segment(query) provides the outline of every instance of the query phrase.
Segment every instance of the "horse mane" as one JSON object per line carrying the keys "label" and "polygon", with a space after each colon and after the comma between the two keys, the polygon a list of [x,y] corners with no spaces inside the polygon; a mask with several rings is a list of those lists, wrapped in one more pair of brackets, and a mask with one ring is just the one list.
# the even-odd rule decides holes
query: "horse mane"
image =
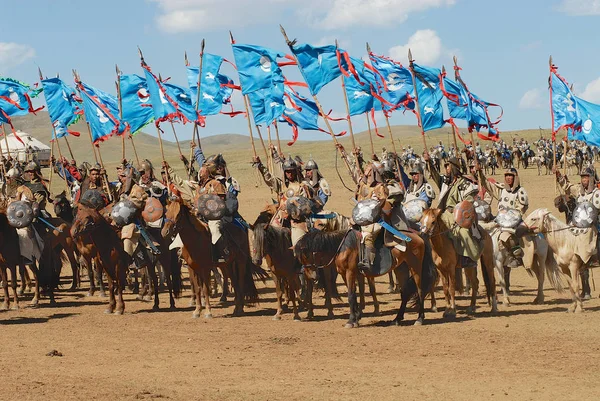
{"label": "horse mane", "polygon": [[282,227],[276,227],[271,225],[261,224],[257,224],[255,223],[253,231],[254,235],[255,247],[261,250],[261,254],[270,254],[274,256],[274,258],[282,258],[286,257],[285,253],[290,251],[289,250],[292,245],[290,229]]}
{"label": "horse mane", "polygon": [[341,230],[330,232],[326,232],[318,230],[311,230],[300,239],[296,244],[294,248],[296,255],[309,252],[313,253],[320,252],[322,253],[329,252],[342,252],[350,248],[353,248],[357,246],[357,239],[356,235],[348,234],[349,230]]}

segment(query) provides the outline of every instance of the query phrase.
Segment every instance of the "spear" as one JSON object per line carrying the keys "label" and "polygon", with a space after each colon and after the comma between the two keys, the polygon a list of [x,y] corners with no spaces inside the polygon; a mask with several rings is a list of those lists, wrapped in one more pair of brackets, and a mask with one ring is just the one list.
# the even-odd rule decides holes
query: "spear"
{"label": "spear", "polygon": [[[450,124],[452,125],[452,129],[454,146],[455,149],[458,149],[457,140],[457,132],[456,132],[458,129],[455,124]],[[446,73],[445,66],[442,66],[442,76],[445,76]]]}
{"label": "spear", "polygon": [[414,60],[413,60],[411,51],[409,48],[408,53],[409,62],[409,66],[411,73],[413,86],[415,93],[415,110],[419,125],[421,129],[421,135],[425,152],[428,148],[426,143],[425,134],[422,122],[422,118],[420,110],[418,92],[416,78],[414,68]]}
{"label": "spear", "polygon": [[[123,118],[123,109],[122,98],[121,87],[120,83],[121,71],[115,63],[115,67],[117,78],[116,83],[115,81],[116,86],[118,99],[119,109],[119,117],[122,122]],[[122,161],[123,159],[124,161],[126,156],[125,151],[125,136],[129,130],[128,124],[126,131],[121,136]]]}
{"label": "spear", "polygon": [[[93,140],[90,129],[88,129],[88,134],[90,141],[95,160],[96,163],[99,163],[98,157],[96,153],[96,148],[93,142]],[[76,70],[72,70],[74,77],[76,83],[80,83],[81,81],[79,76]],[[57,145],[60,155],[60,145],[57,140]]]}
{"label": "spear", "polygon": [[[323,109],[316,95],[312,95],[314,101],[318,108],[320,113],[323,117],[327,127],[329,133],[337,149],[340,153],[345,164],[350,174],[354,180],[354,175],[346,154],[342,151],[329,121],[326,114]],[[296,41],[290,41],[285,30],[281,24],[280,29],[286,43],[290,49],[299,69],[302,71],[301,65],[298,61],[297,57],[293,51],[293,46]]]}
{"label": "spear", "polygon": [[[198,80],[197,89],[196,106],[196,110],[197,114],[199,110],[199,103],[201,96],[201,81],[203,66],[203,57],[205,46],[205,41],[206,40],[202,39],[201,46],[199,66]],[[198,142],[198,146],[200,147],[200,140],[198,123],[196,122],[194,125],[194,131],[196,138]],[[187,60],[187,54],[186,57]]]}
{"label": "spear", "polygon": [[[462,79],[460,75],[458,66],[457,61],[457,57],[453,56],[454,65],[455,71],[455,80],[461,84],[465,89],[466,91],[467,87]],[[479,163],[475,150],[475,143],[473,134],[472,129],[469,129],[472,150],[475,161],[476,169],[479,169]]]}
{"label": "spear", "polygon": [[[354,137],[353,128],[350,115],[349,103],[346,91],[345,80],[344,74],[341,74],[341,83],[347,114],[347,118],[349,130],[350,135],[353,149],[354,151],[356,148],[355,139]],[[337,39],[335,40],[336,52],[338,51],[338,43]]]}

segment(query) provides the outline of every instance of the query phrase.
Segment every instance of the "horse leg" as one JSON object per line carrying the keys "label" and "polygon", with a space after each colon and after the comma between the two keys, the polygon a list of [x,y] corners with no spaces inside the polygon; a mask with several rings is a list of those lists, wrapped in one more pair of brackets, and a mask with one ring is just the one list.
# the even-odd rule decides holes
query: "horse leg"
{"label": "horse leg", "polygon": [[80,284],[79,275],[79,265],[78,265],[74,250],[72,248],[72,243],[70,248],[66,243],[63,246],[63,251],[66,255],[69,261],[71,267],[72,273],[72,283],[70,289],[73,290],[77,288]]}
{"label": "horse leg", "polygon": [[20,308],[18,299],[17,282],[17,271],[18,269],[16,265],[10,265],[9,267],[11,274],[11,286],[13,294],[13,299],[14,305],[11,310],[19,310]]}
{"label": "horse leg", "polygon": [[28,278],[28,274],[26,268],[26,267],[23,263],[19,263],[19,274],[21,279],[21,283],[19,288],[18,290],[20,295],[25,293],[27,280]]}
{"label": "horse leg", "polygon": [[358,287],[359,291],[359,306],[361,311],[363,311],[364,310],[366,305],[365,300],[365,277],[364,275],[359,273],[357,280]]}
{"label": "horse leg", "polygon": [[[392,323],[400,327],[401,322],[404,320],[404,316],[409,298],[403,290],[401,297],[401,304],[398,312]],[[409,278],[408,269],[399,267],[395,269],[396,281],[401,285],[406,284]]]}
{"label": "horse leg", "polygon": [[326,299],[325,302],[325,306],[328,311],[327,318],[333,318],[334,316],[332,299],[331,298],[333,293],[332,282],[333,273],[331,268],[324,268],[323,271],[325,279],[325,295]]}
{"label": "horse leg", "polygon": [[220,272],[216,267],[213,272],[217,281],[221,283],[222,292],[221,296],[219,300],[221,302],[227,302],[227,298],[230,294],[229,287],[229,279],[230,277],[228,269],[223,269],[222,268]]}
{"label": "horse leg", "polygon": [[393,272],[391,271],[389,272],[388,273],[388,279],[389,283],[388,288],[388,293],[394,293],[396,288],[394,282]]}
{"label": "horse leg", "polygon": [[359,308],[357,300],[356,287],[356,274],[352,269],[347,269],[345,273],[347,289],[348,291],[349,315],[349,319],[345,326],[347,328],[354,328],[358,327],[359,323],[358,322]]}
{"label": "horse leg", "polygon": [[450,299],[450,303],[449,308],[445,311],[444,316],[447,317],[447,316],[454,317],[456,316],[456,300],[455,296],[456,286],[456,276],[455,278],[456,269],[453,264],[448,270],[447,276],[448,284],[448,294]]}
{"label": "horse leg", "polygon": [[571,278],[570,281],[570,285],[571,293],[573,301],[572,305],[568,308],[568,312],[575,313],[579,313],[583,311],[583,305],[580,292],[579,280],[580,264],[578,260],[572,260],[569,264],[569,269]]}
{"label": "horse leg", "polygon": [[532,267],[538,283],[537,289],[537,293],[536,297],[532,303],[540,305],[544,304],[544,292],[543,288],[545,279],[545,267],[544,269],[545,261],[544,259],[543,263],[539,255],[536,255],[537,261],[536,263],[535,259]]}
{"label": "horse leg", "polygon": [[104,298],[107,296],[104,284],[103,277],[103,270],[98,266],[100,265],[97,259],[98,258],[94,258],[93,263],[94,268],[93,268],[95,276],[98,281],[99,292],[99,296],[100,298]]}
{"label": "horse leg", "polygon": [[126,276],[127,266],[118,261],[114,267],[115,270],[114,274],[117,279],[116,281],[117,285],[116,292],[117,297],[116,308],[115,314],[120,315],[124,313],[125,306],[122,294],[123,294],[123,290],[126,284]]}
{"label": "horse leg", "polygon": [[[314,282],[311,278],[305,277],[305,284],[306,290],[304,293],[304,301],[307,311],[307,319],[313,319],[314,315],[313,294]],[[303,274],[301,277],[305,275]]]}
{"label": "horse leg", "polygon": [[292,273],[292,275],[286,279],[289,293],[289,300],[291,300],[293,309],[294,321],[300,321],[301,319],[298,313],[296,293],[297,288],[299,288],[299,278],[296,274]]}
{"label": "horse leg", "polygon": [[283,291],[282,290],[282,284],[278,277],[274,274],[272,266],[271,268],[270,266],[271,276],[275,284],[276,296],[277,309],[276,313],[273,317],[273,320],[281,320],[281,315],[283,311],[282,306]]}
{"label": "horse leg", "polygon": [[114,278],[110,275],[107,275],[108,281],[109,302],[109,306],[108,307],[105,311],[106,314],[112,314],[115,310],[116,305],[115,292],[115,282]]}
{"label": "horse leg", "polygon": [[374,315],[379,315],[380,313],[380,304],[377,298],[377,296],[375,282],[374,278],[367,278],[370,293],[373,299],[374,307]]}
{"label": "horse leg", "polygon": [[244,313],[244,303],[245,285],[244,281],[246,266],[246,262],[238,262],[235,258],[230,264],[232,270],[236,269],[237,273],[237,277],[234,275],[231,276],[238,279],[232,279],[232,283],[234,287],[234,300],[235,306],[233,316],[242,316]]}
{"label": "horse leg", "polygon": [[201,283],[201,290],[205,300],[205,311],[204,318],[208,319],[212,318],[212,314],[211,309],[209,292],[210,274],[210,269],[204,268],[203,267],[200,278]]}
{"label": "horse leg", "polygon": [[30,268],[34,277],[35,281],[34,292],[34,296],[30,302],[30,306],[36,307],[39,303],[39,299],[41,298],[40,294],[39,275],[39,271],[37,266],[37,262],[34,260],[30,266]]}
{"label": "horse leg", "polygon": [[188,267],[188,271],[191,287],[193,291],[193,295],[195,298],[195,308],[192,315],[192,318],[199,318],[201,313],[202,305],[201,295],[202,289],[202,285],[201,285],[198,272],[189,265]]}
{"label": "horse leg", "polygon": [[159,282],[158,275],[156,270],[157,266],[157,259],[153,257],[151,259],[152,266],[149,265],[147,268],[147,273],[149,277],[148,281],[152,286],[154,290],[152,296],[154,300],[153,306],[153,310],[157,311],[160,309],[159,304]]}
{"label": "horse leg", "polygon": [[8,310],[10,307],[10,299],[8,289],[8,280],[6,266],[2,265],[1,267],[0,265],[0,276],[2,281],[2,285],[4,296],[4,298],[1,309],[4,310]]}
{"label": "horse leg", "polygon": [[467,309],[467,314],[474,314],[476,310],[476,302],[479,283],[477,276],[477,269],[470,267],[463,269],[466,275],[469,279],[471,283],[471,300],[470,305]]}

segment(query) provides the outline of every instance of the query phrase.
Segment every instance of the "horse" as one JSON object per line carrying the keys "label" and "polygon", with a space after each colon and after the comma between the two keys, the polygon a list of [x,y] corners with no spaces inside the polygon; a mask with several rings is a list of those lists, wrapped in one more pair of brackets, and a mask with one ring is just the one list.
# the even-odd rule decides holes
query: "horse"
{"label": "horse", "polygon": [[13,295],[13,299],[14,305],[12,309],[19,310],[19,304],[17,286],[17,269],[21,262],[21,257],[19,247],[19,239],[15,228],[11,227],[8,223],[7,217],[5,213],[5,205],[3,205],[3,209],[0,213],[0,278],[2,281],[2,285],[4,296],[4,300],[1,309],[6,310],[10,309],[10,300],[8,288],[9,283],[8,278],[7,271],[10,271],[11,282],[10,280]]}
{"label": "horse", "polygon": [[123,244],[118,233],[106,220],[100,212],[94,209],[79,203],[73,224],[70,231],[72,237],[77,238],[88,234],[96,252],[95,260],[99,269],[105,272],[108,278],[109,302],[109,306],[104,313],[114,313],[118,315],[122,315],[124,311],[125,307],[122,294],[126,283],[126,276],[128,265],[128,256],[123,247]]}
{"label": "horse", "polygon": [[[348,292],[349,318],[344,327],[349,328],[358,327],[360,318],[362,313],[357,302],[356,289],[356,281],[358,276],[359,240],[360,232],[353,229],[330,232],[312,231],[303,236],[296,244],[294,250],[305,270],[311,275],[316,276],[316,269],[320,267],[327,267],[334,263],[338,272],[344,279]],[[407,244],[407,248],[404,252],[394,247],[390,249],[393,264],[392,268],[403,288],[401,305],[397,315],[392,323],[399,325],[404,318],[407,302],[416,295],[418,308],[418,317],[414,324],[422,325],[425,317],[424,310],[424,296],[428,293],[436,278],[436,272],[431,255],[429,243],[414,232],[405,232],[412,239]]]}
{"label": "horse", "polygon": [[272,206],[268,206],[259,215],[248,231],[250,248],[253,263],[260,266],[264,257],[266,261],[268,269],[272,275],[275,283],[277,302],[277,310],[272,320],[280,320],[283,312],[282,303],[283,296],[285,291],[288,300],[292,302],[294,320],[300,320],[296,300],[296,294],[301,288],[299,273],[301,267],[292,250],[291,233],[288,228],[274,226],[269,224],[274,212]]}
{"label": "horse", "polygon": [[579,313],[583,311],[583,303],[581,298],[579,282],[579,276],[588,260],[583,260],[580,254],[590,253],[590,245],[588,236],[578,236],[572,231],[572,227],[562,222],[552,215],[548,209],[540,208],[532,212],[524,221],[525,225],[534,233],[543,233],[553,254],[555,259],[563,273],[567,275],[573,302],[568,309],[568,312],[575,313]]}
{"label": "horse", "polygon": [[[428,236],[431,243],[433,261],[442,278],[443,289],[447,305],[443,317],[456,317],[456,309],[455,295],[456,287],[456,269],[461,267],[460,258],[455,249],[452,241],[446,233],[450,230],[441,218],[442,209],[425,209],[420,221],[422,233]],[[488,233],[482,229],[483,252],[480,258],[482,273],[489,303],[491,303],[491,313],[497,312],[497,307],[494,270],[494,255],[492,251],[492,241]],[[467,310],[469,314],[475,313],[476,307],[477,292],[479,283],[476,269],[466,268],[465,273],[471,284],[471,303]],[[431,294],[432,298],[432,305],[435,305],[435,296],[432,288]]]}
{"label": "horse", "polygon": [[249,247],[247,234],[240,228],[232,223],[224,224],[223,232],[230,245],[230,254],[227,260],[221,264],[213,262],[211,235],[207,225],[192,215],[190,209],[180,197],[172,198],[166,207],[165,222],[161,231],[162,238],[174,238],[178,233],[183,244],[181,255],[189,266],[190,280],[196,296],[196,308],[193,313],[192,318],[199,318],[201,310],[201,293],[205,294],[206,306],[205,318],[212,318],[209,296],[210,272],[212,267],[217,265],[231,277],[235,293],[235,301],[234,316],[241,316],[244,312],[244,306],[245,302],[252,304],[258,301],[258,292],[254,280],[255,276],[263,280],[267,277],[267,273],[252,262],[248,251]]}
{"label": "horse", "polygon": [[[87,270],[90,287],[87,296],[93,296],[96,291],[96,281],[97,279],[100,290],[100,297],[106,297],[104,283],[102,277],[102,270],[94,263],[97,253],[92,240],[89,234],[82,234],[73,239],[77,252],[80,256]],[[67,222],[72,223],[74,218],[74,210],[66,196],[64,190],[54,198],[54,211],[57,216]],[[96,280],[94,278],[94,271],[96,271]]]}

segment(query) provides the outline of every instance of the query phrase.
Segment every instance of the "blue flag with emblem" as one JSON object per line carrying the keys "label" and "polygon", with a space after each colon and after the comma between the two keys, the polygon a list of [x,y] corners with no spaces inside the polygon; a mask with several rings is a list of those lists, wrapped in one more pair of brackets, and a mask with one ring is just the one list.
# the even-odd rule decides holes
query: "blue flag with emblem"
{"label": "blue flag with emblem", "polygon": [[150,98],[150,103],[152,106],[156,126],[165,121],[185,121],[186,117],[181,112],[178,108],[176,102],[167,92],[167,90],[164,85],[152,72],[149,66],[142,61],[142,67],[145,73],[147,88]]}
{"label": "blue flag with emblem", "polygon": [[581,125],[581,119],[574,96],[568,85],[564,79],[558,75],[556,66],[552,66],[551,71],[550,86],[552,107],[553,125],[553,139],[557,131],[558,131],[562,128],[573,128]]}
{"label": "blue flag with emblem", "polygon": [[10,78],[0,78],[0,108],[8,116],[21,116],[36,112],[42,109],[43,107],[35,109],[33,107],[31,99],[36,97],[41,91],[41,89],[32,89],[29,85]]}
{"label": "blue flag with emblem", "polygon": [[[200,103],[198,108],[201,115],[205,116],[218,114],[222,110],[222,105],[228,102],[233,91],[232,87],[233,81],[225,75],[219,73],[223,58],[219,56],[205,53],[203,56],[203,70],[201,80],[201,90]],[[187,66],[187,73],[188,83],[192,96],[192,103],[195,107],[197,96],[197,87],[199,67]]]}
{"label": "blue flag with emblem", "polygon": [[372,109],[381,110],[382,103],[376,100],[373,95],[376,89],[376,81],[375,74],[367,68],[363,60],[358,59],[351,57],[351,61],[359,79],[352,74],[345,78],[345,88],[349,106],[350,116],[363,114],[371,111]]}
{"label": "blue flag with emblem", "polygon": [[319,110],[315,102],[308,100],[292,89],[286,86],[285,88],[284,101],[285,107],[279,121],[288,123],[292,128],[292,140],[288,143],[288,147],[294,144],[298,138],[298,128],[306,130],[321,130],[318,125],[318,118],[320,114]]}
{"label": "blue flag with emblem", "polygon": [[74,88],[68,86],[60,78],[48,78],[41,81],[50,119],[54,129],[53,139],[62,137],[71,134],[78,137],[80,133],[68,130],[68,126],[77,122],[80,118],[83,111],[81,100],[76,94]]}
{"label": "blue flag with emblem", "polygon": [[282,72],[277,62],[277,58],[285,57],[285,54],[277,52],[273,50],[259,46],[242,44],[232,44],[233,52],[239,76],[243,96],[244,95],[263,89],[270,90],[278,83],[284,83]]}
{"label": "blue flag with emblem", "polygon": [[581,123],[575,130],[571,129],[569,131],[572,139],[583,141],[588,144],[600,147],[600,105],[595,104],[574,96]]}
{"label": "blue flag with emblem", "polygon": [[383,102],[384,110],[391,110],[402,106],[406,106],[407,102],[414,98],[414,90],[410,70],[404,67],[399,63],[387,58],[370,53],[369,57],[372,64],[379,74],[374,77],[377,79],[378,91],[385,101]]}
{"label": "blue flag with emblem", "polygon": [[342,74],[338,57],[338,51],[343,52],[343,50],[339,49],[332,45],[317,47],[312,46],[308,44],[292,45],[292,51],[297,58],[299,67],[312,95],[317,95],[322,88]]}
{"label": "blue flag with emblem", "polygon": [[126,128],[125,124],[119,120],[119,110],[117,98],[105,92],[81,82],[77,82],[77,86],[80,92],[83,102],[83,108],[87,123],[89,123],[93,141],[95,144],[103,141],[115,134],[120,134],[124,132]]}
{"label": "blue flag with emblem", "polygon": [[443,84],[444,94],[447,99],[447,104],[449,113],[451,118],[468,121],[467,113],[468,97],[462,85],[444,76],[443,79]]}
{"label": "blue flag with emblem", "polygon": [[135,74],[119,75],[120,85],[122,109],[122,117],[125,122],[129,124],[131,135],[135,134],[154,119],[154,113],[150,101],[150,97],[147,85],[146,79]]}
{"label": "blue flag with emblem", "polygon": [[187,88],[182,87],[174,84],[164,82],[163,85],[166,91],[167,96],[175,101],[177,108],[182,115],[180,119],[181,123],[196,122],[200,122],[199,118],[192,101],[191,91]]}
{"label": "blue flag with emblem", "polygon": [[415,75],[416,92],[418,96],[422,126],[424,132],[442,127],[445,123],[443,116],[443,111],[442,102],[443,95],[440,88],[440,79],[441,71],[436,68],[418,66],[415,62],[413,65],[413,71]]}
{"label": "blue flag with emblem", "polygon": [[282,115],[285,108],[284,99],[284,83],[277,83],[271,88],[263,89],[250,93],[248,96],[253,113],[255,125],[263,124],[270,125]]}

